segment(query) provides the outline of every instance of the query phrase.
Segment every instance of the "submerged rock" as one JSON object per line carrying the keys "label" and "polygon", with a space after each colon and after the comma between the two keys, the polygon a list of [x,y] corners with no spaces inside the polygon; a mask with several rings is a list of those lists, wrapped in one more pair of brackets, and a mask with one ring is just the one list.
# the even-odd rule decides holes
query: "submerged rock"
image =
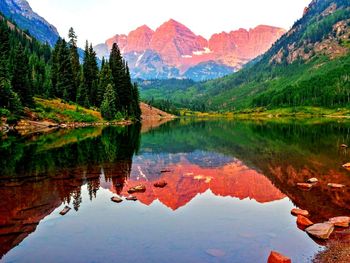
{"label": "submerged rock", "polygon": [[138,200],[136,196],[128,196],[126,199],[126,200],[131,201],[137,201]]}
{"label": "submerged rock", "polygon": [[315,224],[307,228],[306,227],[306,232],[310,235],[319,239],[325,239],[323,240],[329,239],[329,238],[332,233],[334,229],[334,225],[332,223],[326,222],[325,223],[321,223]]}
{"label": "submerged rock", "polygon": [[290,263],[292,262],[291,259],[275,251],[272,251],[270,254],[270,255],[268,259],[267,263]]}
{"label": "submerged rock", "polygon": [[298,215],[297,218],[297,222],[298,226],[304,227],[308,227],[314,224],[314,223],[304,216],[302,215]]}
{"label": "submerged rock", "polygon": [[226,254],[223,250],[217,249],[209,249],[205,251],[207,252],[206,253],[210,255],[210,256],[217,257],[222,257],[226,255]]}
{"label": "submerged rock", "polygon": [[298,209],[296,208],[291,210],[291,214],[296,215],[294,216],[301,215],[306,217],[309,216],[309,212],[306,210]]}
{"label": "submerged rock", "polygon": [[331,223],[335,226],[340,227],[349,227],[350,221],[350,217],[345,216],[342,216],[338,217],[330,218],[329,221]]}
{"label": "submerged rock", "polygon": [[314,186],[312,184],[308,183],[297,183],[297,186],[302,189],[305,190],[309,190]]}
{"label": "submerged rock", "polygon": [[130,188],[128,191],[129,194],[136,193],[144,193],[146,191],[146,187],[143,185],[137,185],[137,186]]}
{"label": "submerged rock", "polygon": [[68,213],[71,209],[69,206],[65,206],[65,207],[60,213],[60,215],[64,215]]}
{"label": "submerged rock", "polygon": [[337,189],[343,188],[346,186],[342,184],[333,183],[329,183],[328,186],[329,187]]}
{"label": "submerged rock", "polygon": [[167,184],[167,182],[163,180],[159,181],[155,183],[154,182],[154,187],[159,188],[164,188]]}
{"label": "submerged rock", "polygon": [[112,197],[111,200],[112,201],[116,203],[121,203],[123,200],[121,198],[117,197]]}
{"label": "submerged rock", "polygon": [[312,183],[313,184],[318,182],[318,179],[316,178],[311,178],[307,180],[307,183]]}

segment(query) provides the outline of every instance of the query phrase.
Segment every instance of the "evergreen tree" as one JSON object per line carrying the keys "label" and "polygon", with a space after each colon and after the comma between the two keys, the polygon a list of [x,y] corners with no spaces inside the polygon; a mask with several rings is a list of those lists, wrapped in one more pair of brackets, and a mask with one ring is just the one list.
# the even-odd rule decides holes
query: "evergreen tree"
{"label": "evergreen tree", "polygon": [[[100,107],[103,100],[106,89],[109,84],[114,85],[111,70],[108,63],[103,60],[102,63],[102,67],[100,73],[99,82],[96,99],[97,99],[97,106]],[[118,100],[116,97],[116,104],[118,104]]]}
{"label": "evergreen tree", "polygon": [[70,51],[68,46],[65,40],[63,39],[60,46],[58,54],[58,67],[57,82],[57,86],[56,90],[57,92],[57,96],[66,100],[75,101],[76,97],[76,93],[75,89],[73,72],[70,57]]}
{"label": "evergreen tree", "polygon": [[106,89],[106,92],[105,92],[103,101],[101,105],[101,116],[107,120],[112,120],[115,118],[116,114],[116,99],[114,90],[112,85],[110,84],[109,84]]}
{"label": "evergreen tree", "polygon": [[33,99],[32,84],[30,81],[30,75],[29,77],[30,72],[29,61],[24,49],[20,43],[16,48],[15,52],[13,64],[12,80],[11,83],[13,89],[19,96],[21,101],[24,106],[33,106]]}
{"label": "evergreen tree", "polygon": [[6,80],[9,76],[8,67],[10,51],[11,50],[10,43],[10,36],[8,27],[5,23],[5,21],[0,21],[0,79],[2,78],[6,78]]}
{"label": "evergreen tree", "polygon": [[3,78],[1,79],[0,80],[0,108],[5,108],[12,112],[17,114],[21,112],[22,108],[21,102],[19,97],[18,94],[12,91],[10,82]]}
{"label": "evergreen tree", "polygon": [[59,67],[59,56],[60,48],[62,43],[62,39],[60,38],[59,38],[53,50],[52,55],[51,75],[51,82],[52,90],[50,93],[51,96],[59,96],[59,93],[57,87]]}
{"label": "evergreen tree", "polygon": [[120,96],[122,92],[121,91],[123,84],[123,78],[125,70],[124,68],[123,61],[118,45],[114,42],[110,55],[109,64],[110,66],[114,84],[114,87],[115,93],[119,99],[119,103],[116,106],[116,111],[118,112],[122,112],[123,108],[121,98]]}
{"label": "evergreen tree", "polygon": [[74,87],[72,96],[75,100],[77,95],[77,91],[80,85],[80,72],[81,70],[79,58],[77,43],[77,37],[75,33],[73,28],[71,28],[70,27],[68,37],[69,35],[69,37],[70,59],[72,68],[73,75]]}
{"label": "evergreen tree", "polygon": [[134,83],[134,85],[132,85],[132,114],[135,119],[140,120],[141,120],[141,112],[140,103],[139,92],[137,83]]}

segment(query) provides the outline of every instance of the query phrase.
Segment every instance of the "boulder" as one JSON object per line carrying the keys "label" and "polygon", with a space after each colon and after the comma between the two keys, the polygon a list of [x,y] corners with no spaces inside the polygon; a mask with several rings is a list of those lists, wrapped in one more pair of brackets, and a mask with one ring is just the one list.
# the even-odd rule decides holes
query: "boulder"
{"label": "boulder", "polygon": [[129,194],[136,193],[144,193],[146,191],[146,187],[143,185],[137,185],[137,186],[130,188],[128,191]]}
{"label": "boulder", "polygon": [[123,200],[121,198],[117,197],[112,197],[111,200],[112,201],[116,203],[121,203]]}
{"label": "boulder", "polygon": [[62,216],[68,213],[71,209],[69,206],[65,206],[65,208],[60,212],[60,216],[61,214]]}
{"label": "boulder", "polygon": [[295,215],[296,216],[301,215],[306,217],[309,216],[309,212],[306,210],[298,209],[296,208],[291,210],[291,214]]}
{"label": "boulder", "polygon": [[291,259],[275,251],[272,251],[270,254],[270,255],[268,259],[267,263],[290,263],[292,262]]}
{"label": "boulder", "polygon": [[345,216],[341,216],[339,217],[334,217],[329,219],[329,222],[333,224],[334,226],[341,227],[349,227],[350,219],[350,217]]}
{"label": "boulder", "polygon": [[325,240],[329,238],[332,233],[334,229],[334,225],[332,223],[326,222],[325,223],[321,223],[315,224],[307,228],[306,227],[306,232],[310,235],[316,238]]}
{"label": "boulder", "polygon": [[304,227],[308,227],[314,224],[314,223],[304,216],[300,215],[298,215],[297,218],[297,222],[298,226]]}
{"label": "boulder", "polygon": [[311,178],[307,180],[307,183],[312,183],[313,184],[318,182],[318,179],[316,178]]}
{"label": "boulder", "polygon": [[126,199],[126,200],[131,201],[137,201],[138,200],[136,196],[128,196]]}
{"label": "boulder", "polygon": [[167,184],[167,182],[163,180],[159,181],[155,183],[154,182],[154,187],[159,188],[164,188]]}
{"label": "boulder", "polygon": [[342,166],[345,168],[350,168],[350,163],[347,163]]}
{"label": "boulder", "polygon": [[329,183],[328,186],[329,187],[337,189],[343,188],[346,186],[342,184],[333,183]]}
{"label": "boulder", "polygon": [[348,145],[344,144],[340,144],[342,145],[339,147],[344,148],[348,148]]}
{"label": "boulder", "polygon": [[302,189],[305,190],[309,190],[314,186],[312,184],[308,183],[297,183],[297,186]]}

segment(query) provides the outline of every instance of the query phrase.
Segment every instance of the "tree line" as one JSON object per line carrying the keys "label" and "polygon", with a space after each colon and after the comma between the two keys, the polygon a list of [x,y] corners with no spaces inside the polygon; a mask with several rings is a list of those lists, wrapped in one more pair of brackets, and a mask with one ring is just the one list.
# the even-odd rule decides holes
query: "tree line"
{"label": "tree line", "polygon": [[1,20],[0,25],[0,114],[12,113],[20,115],[24,107],[34,107],[34,96],[40,96],[46,98],[60,98],[68,102],[76,103],[87,108],[100,109],[103,118],[107,120],[122,119],[130,119],[141,120],[141,111],[139,105],[139,91],[136,83],[132,83],[128,65],[122,56],[118,46],[114,43],[108,60],[103,59],[100,66],[92,45],[86,42],[83,59],[81,62],[77,45],[77,37],[72,27],[69,31],[68,41],[61,37],[52,50],[47,44],[41,44],[22,31],[9,28],[6,20]]}

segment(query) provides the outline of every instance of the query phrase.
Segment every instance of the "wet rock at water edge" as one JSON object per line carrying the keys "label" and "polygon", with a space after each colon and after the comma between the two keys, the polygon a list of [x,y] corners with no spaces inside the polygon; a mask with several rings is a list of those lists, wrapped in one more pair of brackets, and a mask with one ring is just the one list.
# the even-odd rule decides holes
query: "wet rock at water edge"
{"label": "wet rock at water edge", "polygon": [[270,255],[268,259],[267,263],[290,263],[292,262],[291,259],[275,251],[271,251]]}
{"label": "wet rock at water edge", "polygon": [[304,216],[300,215],[298,215],[297,218],[297,225],[304,228],[308,227],[314,224],[314,223]]}
{"label": "wet rock at water edge", "polygon": [[226,255],[226,254],[223,250],[217,249],[210,249],[206,250],[206,253],[211,256],[216,257],[222,257]]}
{"label": "wet rock at water edge", "polygon": [[309,235],[319,239],[323,239],[324,240],[329,239],[329,238],[332,233],[334,229],[334,225],[332,223],[326,222],[325,223],[321,223],[315,224],[307,228],[306,227],[306,231]]}
{"label": "wet rock at water edge", "polygon": [[344,144],[341,144],[340,147],[343,148],[348,148],[348,145]]}
{"label": "wet rock at water edge", "polygon": [[136,196],[128,196],[126,199],[126,200],[131,201],[137,201],[138,200]]}
{"label": "wet rock at water edge", "polygon": [[163,180],[161,181],[157,181],[159,182],[154,183],[154,187],[159,188],[164,188],[167,184],[167,182]]}
{"label": "wet rock at water edge", "polygon": [[128,191],[129,194],[136,193],[144,193],[146,191],[146,187],[143,185],[137,185],[137,186],[130,188]]}
{"label": "wet rock at water edge", "polygon": [[318,183],[318,179],[316,178],[311,178],[307,180],[307,183],[309,183],[313,184]]}
{"label": "wet rock at water edge", "polygon": [[297,183],[297,185],[300,189],[307,190],[312,190],[310,189],[314,186],[312,184],[308,183]]}
{"label": "wet rock at water edge", "polygon": [[338,227],[349,227],[350,221],[350,217],[345,216],[342,216],[338,217],[330,218],[329,221],[331,223],[335,226]]}
{"label": "wet rock at water edge", "polygon": [[347,169],[350,169],[350,163],[345,163],[347,164],[345,164],[341,166]]}
{"label": "wet rock at water edge", "polygon": [[112,201],[116,203],[121,203],[123,200],[121,198],[117,197],[112,197],[111,200]]}
{"label": "wet rock at water edge", "polygon": [[309,212],[306,210],[298,209],[296,208],[291,210],[291,214],[296,216],[301,215],[306,217],[309,216]]}
{"label": "wet rock at water edge", "polygon": [[328,187],[336,189],[340,189],[345,187],[345,185],[341,184],[334,183],[330,183],[329,182]]}
{"label": "wet rock at water edge", "polygon": [[60,212],[60,216],[61,214],[62,216],[67,214],[71,209],[69,206],[65,206],[65,208]]}

